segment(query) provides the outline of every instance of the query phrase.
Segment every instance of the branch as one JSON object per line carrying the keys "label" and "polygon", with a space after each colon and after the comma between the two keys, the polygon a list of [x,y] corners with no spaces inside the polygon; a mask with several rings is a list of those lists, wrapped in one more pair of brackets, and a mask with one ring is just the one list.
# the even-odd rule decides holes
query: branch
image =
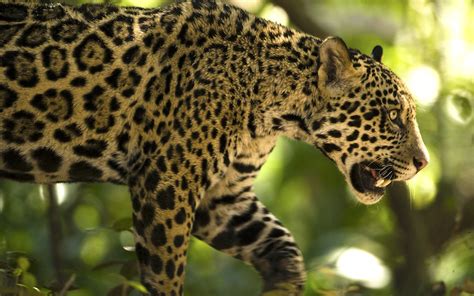
{"label": "branch", "polygon": [[60,249],[61,241],[61,225],[60,216],[56,192],[53,184],[43,185],[43,191],[46,195],[49,203],[48,210],[48,215],[49,229],[52,263],[58,284],[58,287],[62,287],[65,282],[62,273],[62,262]]}
{"label": "branch", "polygon": [[305,0],[294,0],[290,1],[286,0],[273,0],[272,2],[277,5],[283,8],[287,13],[291,21],[296,27],[305,32],[314,36],[321,38],[327,37],[331,35],[327,30],[321,27],[319,23],[315,22],[315,21],[310,13],[312,9],[307,9],[309,8]]}
{"label": "branch", "polygon": [[388,202],[390,208],[394,215],[398,231],[398,240],[401,254],[405,260],[402,264],[395,272],[395,282],[394,289],[397,291],[396,295],[416,295],[423,294],[430,280],[425,263],[429,253],[427,249],[427,241],[422,226],[416,213],[411,207],[409,192],[407,186],[404,182],[397,182],[388,188],[389,197]]}

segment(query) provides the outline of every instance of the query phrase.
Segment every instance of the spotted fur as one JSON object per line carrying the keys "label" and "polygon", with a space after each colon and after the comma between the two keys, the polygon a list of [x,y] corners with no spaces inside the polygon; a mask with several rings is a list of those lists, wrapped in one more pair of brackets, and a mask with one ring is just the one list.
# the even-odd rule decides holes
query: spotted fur
{"label": "spotted fur", "polygon": [[382,195],[373,182],[409,179],[428,162],[427,155],[416,125],[413,99],[399,78],[381,63],[382,48],[374,49],[374,59],[346,46],[339,38],[319,39],[258,18],[230,5],[198,0],[183,2],[161,9],[119,8],[114,6],[89,4],[76,7],[59,4],[0,2],[0,177],[36,183],[72,182],[110,182],[128,185],[131,193],[137,254],[143,282],[151,295],[182,295],[187,246],[192,234],[216,248],[252,265],[260,272],[264,281],[263,293],[270,295],[301,295],[305,277],[302,256],[290,232],[259,202],[252,189],[253,180],[281,135],[311,143],[334,161],[361,202],[375,203]]}

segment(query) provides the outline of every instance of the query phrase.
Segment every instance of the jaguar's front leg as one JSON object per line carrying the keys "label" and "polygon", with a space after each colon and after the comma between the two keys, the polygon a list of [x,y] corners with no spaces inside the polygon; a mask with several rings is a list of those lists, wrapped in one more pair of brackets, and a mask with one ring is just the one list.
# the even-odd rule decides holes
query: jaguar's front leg
{"label": "jaguar's front leg", "polygon": [[248,188],[236,193],[228,192],[219,196],[212,196],[200,205],[196,212],[193,235],[204,241],[219,250],[251,264],[261,275],[264,282],[262,294],[266,296],[290,296],[301,295],[304,287],[305,277],[304,265],[302,255],[291,234],[257,199],[254,193]]}
{"label": "jaguar's front leg", "polygon": [[153,167],[144,170],[144,166],[136,177],[130,178],[129,184],[132,197],[133,219],[135,231],[136,251],[140,267],[141,280],[151,295],[160,295],[173,296],[183,295],[184,274],[188,244],[196,202],[194,192],[190,191],[192,187],[187,180],[186,176],[177,174],[163,174]]}

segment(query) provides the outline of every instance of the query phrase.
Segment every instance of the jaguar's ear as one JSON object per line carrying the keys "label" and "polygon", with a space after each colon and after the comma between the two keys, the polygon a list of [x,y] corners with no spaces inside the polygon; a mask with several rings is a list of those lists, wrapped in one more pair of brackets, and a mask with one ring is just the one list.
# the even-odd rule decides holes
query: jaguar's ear
{"label": "jaguar's ear", "polygon": [[322,43],[319,50],[320,60],[321,64],[318,73],[320,85],[325,86],[337,84],[345,79],[354,70],[352,64],[347,46],[341,38],[337,37],[327,37]]}
{"label": "jaguar's ear", "polygon": [[380,45],[376,45],[373,49],[371,54],[373,59],[381,63],[382,58],[383,54],[383,49]]}

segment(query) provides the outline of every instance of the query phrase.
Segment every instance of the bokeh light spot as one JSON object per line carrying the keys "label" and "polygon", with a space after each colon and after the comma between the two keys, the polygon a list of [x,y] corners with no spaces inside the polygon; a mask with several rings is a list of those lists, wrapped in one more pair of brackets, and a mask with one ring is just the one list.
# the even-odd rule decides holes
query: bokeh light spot
{"label": "bokeh light spot", "polygon": [[251,12],[256,12],[258,8],[262,5],[262,0],[230,0],[229,2],[234,5]]}
{"label": "bokeh light spot", "polygon": [[122,0],[121,2],[120,0],[120,5],[125,6],[134,6],[146,8],[155,8],[160,7],[161,4],[162,6],[162,1],[160,0]]}
{"label": "bokeh light spot", "polygon": [[55,187],[57,198],[57,200],[58,204],[62,204],[66,199],[67,195],[67,188],[66,184],[62,183],[58,183],[54,185],[56,186]]}
{"label": "bokeh light spot", "polygon": [[419,209],[427,206],[433,202],[436,196],[437,192],[437,184],[440,174],[439,160],[436,153],[429,151],[430,159],[431,159],[429,165],[407,182],[409,189],[411,198],[415,207]]}
{"label": "bokeh light spot", "polygon": [[433,68],[429,66],[425,65],[421,65],[411,69],[407,74],[405,78],[408,87],[414,96],[418,103],[424,106],[429,106],[433,105],[438,97],[440,90],[440,77],[437,71]]}
{"label": "bokeh light spot", "polygon": [[108,248],[108,242],[106,236],[100,233],[95,233],[89,235],[83,242],[81,247],[80,256],[83,262],[90,266],[97,265],[104,257]]}
{"label": "bokeh light spot", "polygon": [[419,174],[412,179],[409,183],[410,193],[413,199],[412,199],[416,208],[422,208],[430,204],[434,200],[437,191],[436,186],[432,177],[427,174]]}
{"label": "bokeh light spot", "polygon": [[339,274],[351,280],[359,281],[369,288],[383,288],[390,282],[390,273],[387,267],[374,255],[364,250],[352,247],[347,249],[342,250],[336,262],[336,269]]}
{"label": "bokeh light spot", "polygon": [[79,229],[84,230],[94,228],[98,226],[100,221],[99,213],[98,212],[93,206],[87,205],[79,205],[74,212],[73,217],[73,219],[76,225]]}
{"label": "bokeh light spot", "polygon": [[267,4],[264,8],[261,13],[261,17],[263,17],[263,18],[285,26],[289,24],[289,19],[288,15],[284,9],[278,6],[276,6],[272,4]]}

